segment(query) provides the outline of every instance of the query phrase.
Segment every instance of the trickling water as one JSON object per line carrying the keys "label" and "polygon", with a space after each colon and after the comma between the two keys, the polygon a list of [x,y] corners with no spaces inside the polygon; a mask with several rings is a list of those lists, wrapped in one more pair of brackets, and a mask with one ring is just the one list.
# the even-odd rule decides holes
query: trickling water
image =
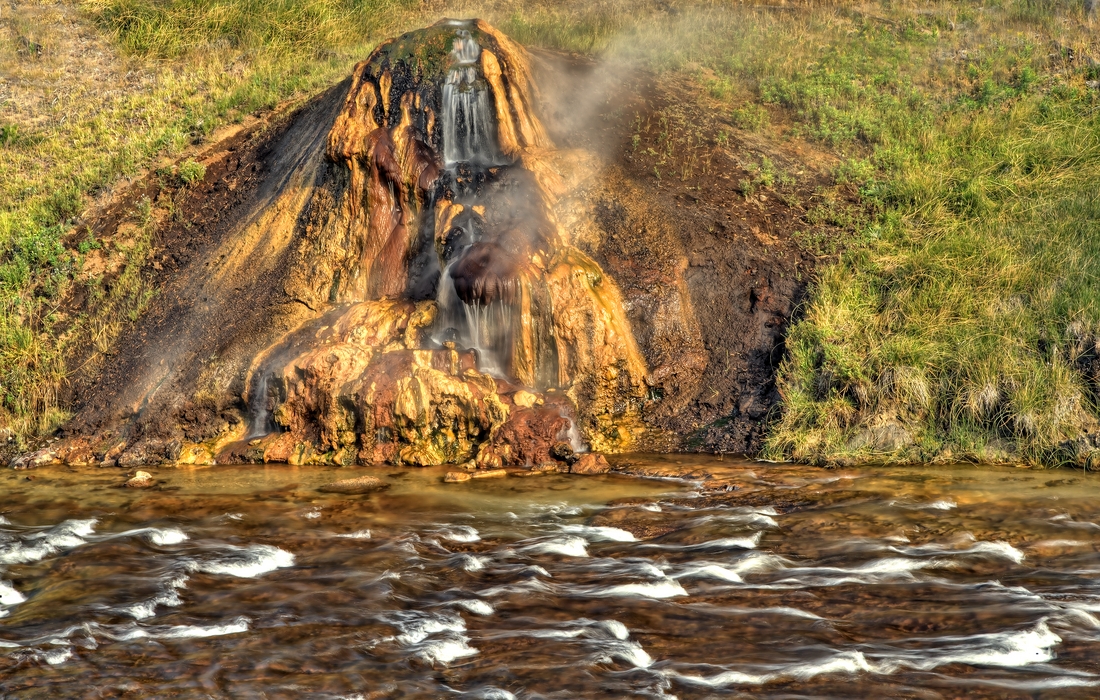
{"label": "trickling water", "polygon": [[[162,490],[118,489],[118,470],[54,468],[0,475],[0,694],[12,698],[104,697],[491,698],[716,697],[858,697],[1093,698],[1100,688],[1100,481],[1093,475],[972,467],[825,470],[681,455],[628,458],[627,468],[656,475],[705,474],[740,487],[731,493],[698,492],[698,484],[607,476],[546,475],[442,485],[442,469],[401,471],[279,466],[157,469]],[[391,488],[365,497],[318,493],[320,484],[362,474],[376,474]]]}
{"label": "trickling water", "polygon": [[454,64],[449,71],[442,89],[443,145],[445,166],[451,167],[458,163],[469,163],[485,166],[503,164],[504,160],[500,152],[496,137],[495,116],[490,93],[477,65],[480,48],[468,30],[458,29],[451,56]]}
{"label": "trickling water", "polygon": [[438,318],[433,339],[437,344],[450,340],[463,348],[477,351],[479,370],[500,378],[505,378],[507,374],[506,358],[502,355],[510,345],[510,329],[512,310],[506,302],[499,301],[484,305],[478,302],[469,305],[458,297],[451,273],[453,262],[444,269],[441,277],[437,296]]}
{"label": "trickling water", "polygon": [[[453,183],[484,179],[486,168],[506,163],[497,143],[495,114],[490,93],[477,64],[482,49],[467,29],[457,29],[451,54],[452,64],[442,90],[443,146],[445,166]],[[507,358],[503,356],[510,344],[512,308],[505,300],[469,303],[459,297],[451,271],[481,237],[471,229],[463,235],[464,245],[447,263],[441,275],[437,291],[439,318],[434,339],[438,343],[451,338],[463,348],[477,350],[479,370],[504,378],[507,373]],[[460,188],[455,200],[470,210],[480,202],[475,187]]]}
{"label": "trickling water", "polygon": [[261,370],[254,375],[254,382],[250,392],[248,403],[249,411],[249,428],[246,439],[264,436],[278,430],[268,406],[269,372]]}

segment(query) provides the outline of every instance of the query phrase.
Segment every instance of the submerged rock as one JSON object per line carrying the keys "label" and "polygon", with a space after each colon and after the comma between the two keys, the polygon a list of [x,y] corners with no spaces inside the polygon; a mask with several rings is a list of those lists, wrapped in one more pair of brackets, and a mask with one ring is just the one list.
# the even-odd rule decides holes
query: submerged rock
{"label": "submerged rock", "polygon": [[475,479],[494,478],[499,478],[506,477],[508,474],[507,470],[503,469],[494,469],[492,470],[481,470],[467,473],[468,475]]}
{"label": "submerged rock", "polygon": [[320,486],[317,490],[326,493],[335,493],[352,495],[359,494],[365,494],[385,488],[386,484],[378,478],[373,476],[366,475],[360,477],[341,480]]}
{"label": "submerged rock", "polygon": [[444,478],[445,483],[458,483],[468,481],[473,478],[471,472],[459,472],[453,471],[447,473]]}

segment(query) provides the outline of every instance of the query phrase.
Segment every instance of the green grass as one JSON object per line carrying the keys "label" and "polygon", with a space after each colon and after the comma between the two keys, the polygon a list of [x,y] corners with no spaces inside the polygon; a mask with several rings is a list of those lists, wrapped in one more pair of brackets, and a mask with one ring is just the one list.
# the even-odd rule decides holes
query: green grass
{"label": "green grass", "polygon": [[[760,81],[759,97],[793,112],[797,132],[843,151],[866,154],[874,174],[862,163],[837,176],[861,182],[864,197],[877,213],[860,245],[822,272],[800,321],[789,330],[787,358],[778,377],[784,409],[768,440],[768,456],[822,462],[958,459],[1008,459],[1043,464],[1086,461],[1091,448],[1067,444],[1098,428],[1097,388],[1076,366],[1081,353],[1093,352],[1100,328],[1100,192],[1100,96],[1085,84],[1095,70],[1080,51],[1051,52],[1041,33],[1045,26],[1072,27],[1083,19],[1074,8],[1051,5],[1040,17],[1028,15],[1030,5],[985,8],[1004,25],[975,27],[962,58],[943,63],[942,23],[933,18],[885,27],[867,24],[855,35],[821,48],[824,60],[801,71]],[[898,426],[904,438],[880,439]]]}

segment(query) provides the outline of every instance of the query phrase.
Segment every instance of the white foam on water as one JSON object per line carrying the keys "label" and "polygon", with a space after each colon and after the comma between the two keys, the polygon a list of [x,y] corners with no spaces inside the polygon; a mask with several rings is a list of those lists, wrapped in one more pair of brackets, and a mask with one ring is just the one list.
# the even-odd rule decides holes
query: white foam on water
{"label": "white foam on water", "polygon": [[320,508],[314,508],[303,513],[302,517],[306,519],[316,519],[320,518],[322,514]]}
{"label": "white foam on water", "polygon": [[724,612],[733,612],[750,615],[772,614],[816,620],[824,620],[827,619],[810,612],[787,606],[775,606],[777,607],[757,608],[720,608]]}
{"label": "white foam on water", "polygon": [[155,615],[155,610],[158,605],[173,607],[182,605],[182,600],[177,592],[185,587],[190,577],[183,575],[169,580],[165,586],[163,592],[157,596],[149,600],[122,608],[121,612],[138,620],[147,619]]}
{"label": "white foam on water", "polygon": [[280,568],[293,567],[295,559],[293,554],[274,546],[257,544],[244,547],[227,545],[229,555],[221,559],[197,563],[198,570],[212,574],[222,574],[245,578],[252,578]]}
{"label": "white foam on water", "polygon": [[566,532],[579,535],[593,541],[635,542],[638,539],[631,533],[625,530],[619,528],[600,526],[574,525],[563,525],[562,529]]}
{"label": "white foam on water", "polygon": [[479,690],[477,696],[481,700],[516,700],[516,696],[509,691],[493,687]]}
{"label": "white foam on water", "polygon": [[8,582],[0,580],[0,605],[7,606],[16,605],[25,601],[25,596],[17,590]]}
{"label": "white foam on water", "polygon": [[484,616],[492,615],[495,611],[493,606],[481,600],[473,599],[461,600],[453,601],[453,604],[466,610],[471,613]]}
{"label": "white foam on water", "polygon": [[249,630],[251,620],[244,616],[240,616],[226,624],[205,626],[197,625],[182,625],[143,627],[137,626],[118,633],[104,631],[110,637],[119,641],[130,641],[140,639],[180,639],[205,638],[243,633]]}
{"label": "white foam on water", "polygon": [[457,659],[477,654],[478,650],[469,646],[465,622],[461,616],[451,614],[443,615],[412,610],[413,611],[394,611],[384,615],[383,620],[400,630],[397,636],[379,641],[395,641],[430,663],[448,664]]}
{"label": "white foam on water", "polygon": [[472,572],[479,571],[485,568],[486,559],[475,555],[464,555],[461,559],[461,568],[468,572]]}
{"label": "white foam on water", "polygon": [[498,635],[503,637],[514,636],[523,636],[544,639],[575,639],[580,637],[585,634],[585,630],[581,629],[559,630],[544,630],[526,630],[512,634]]}
{"label": "white foam on water", "polygon": [[834,570],[862,574],[903,574],[924,568],[931,568],[940,562],[935,559],[922,561],[897,557],[889,557],[881,559],[874,560],[850,569],[838,568]]}
{"label": "white foam on water", "polygon": [[525,551],[530,553],[553,554],[574,557],[588,557],[587,546],[587,541],[580,537],[571,535],[554,539],[527,547]]}
{"label": "white foam on water", "polygon": [[422,645],[417,654],[430,663],[440,663],[446,665],[457,659],[468,657],[480,653],[477,649],[469,646],[468,640],[464,637],[459,639],[450,639],[428,642]]}
{"label": "white foam on water", "polygon": [[1100,681],[1078,676],[1079,677],[1064,677],[1029,679],[1016,677],[1009,679],[992,679],[968,678],[967,683],[972,684],[1006,688],[1014,691],[1027,690],[1044,690],[1062,688],[1094,687],[1100,685]]}
{"label": "white foam on water", "polygon": [[717,688],[738,685],[759,685],[781,679],[805,680],[821,674],[852,673],[864,672],[882,674],[892,674],[904,668],[926,671],[945,665],[957,663],[975,666],[1018,667],[1044,663],[1054,658],[1052,648],[1062,640],[1050,631],[1045,622],[1040,622],[1035,628],[1021,631],[973,635],[968,637],[950,637],[909,640],[935,644],[939,646],[874,653],[842,652],[819,662],[793,665],[773,671],[762,673],[727,671],[709,677],[688,675],[671,672],[671,676],[687,683]]}
{"label": "white foam on water", "polygon": [[189,539],[189,536],[182,530],[178,528],[150,528],[147,535],[149,540],[154,544],[161,546],[167,546],[179,544]]}
{"label": "white foam on water", "polygon": [[40,658],[47,663],[51,665],[59,665],[70,659],[74,655],[70,646],[49,651],[40,652]]}
{"label": "white foam on water", "polygon": [[748,574],[757,572],[781,570],[790,566],[791,562],[778,555],[754,552],[750,552],[745,556],[736,562],[732,567],[733,571],[742,577]]}
{"label": "white foam on water", "polygon": [[246,617],[241,616],[228,624],[205,627],[193,625],[187,625],[173,626],[155,635],[161,639],[176,639],[203,638],[243,633],[248,631],[250,620]]}
{"label": "white foam on water", "polygon": [[1020,550],[1005,541],[983,541],[977,542],[967,549],[950,549],[942,545],[932,543],[918,546],[902,547],[890,547],[890,550],[911,556],[926,556],[932,554],[938,554],[952,556],[983,554],[1004,558],[1019,564],[1025,559],[1025,554]]}
{"label": "white foam on water", "polygon": [[638,506],[639,509],[648,511],[653,512],[662,512],[662,509],[660,505],[653,503],[643,504]]}
{"label": "white foam on water", "polygon": [[1010,560],[1018,564],[1022,563],[1025,558],[1025,554],[1020,550],[1008,543],[1001,541],[993,542],[979,542],[969,549],[956,553],[963,554],[984,553],[1002,557]]}
{"label": "white foam on water", "polygon": [[776,514],[773,508],[770,512],[762,512],[758,510],[731,513],[725,512],[714,514],[705,515],[698,519],[699,524],[716,521],[737,523],[758,528],[778,528],[779,524],[772,516]]}
{"label": "white foam on water", "polygon": [[948,499],[942,499],[928,504],[928,508],[943,510],[949,510],[957,508],[957,504],[954,500]]}
{"label": "white foam on water", "polygon": [[445,539],[457,542],[466,543],[476,542],[481,540],[479,533],[475,528],[468,526],[453,526],[439,531],[439,535]]}
{"label": "white foam on water", "polygon": [[86,538],[94,533],[95,519],[67,520],[49,530],[24,535],[22,540],[16,540],[0,545],[0,564],[19,564],[36,562],[61,551],[75,548],[86,543]]}
{"label": "white foam on water", "polygon": [[875,665],[880,673],[891,673],[903,667],[919,670],[930,670],[939,666],[956,663],[980,666],[1016,667],[1048,662],[1054,658],[1053,648],[1063,640],[1049,629],[1046,622],[1042,621],[1032,629],[1010,632],[980,634],[967,637],[950,637],[930,639],[943,647],[922,650],[908,655],[885,659]]}
{"label": "white foam on water", "polygon": [[622,584],[588,591],[589,595],[604,597],[642,597],[660,599],[689,595],[680,583],[671,579],[666,579],[658,582]]}
{"label": "white foam on water", "polygon": [[11,523],[8,519],[1,515],[0,516],[0,525],[10,525]]}
{"label": "white foam on water", "polygon": [[761,685],[774,680],[783,679],[807,680],[822,674],[870,672],[872,668],[861,652],[844,652],[818,662],[796,664],[774,672],[756,674],[737,671],[726,671],[709,677],[681,674],[674,671],[670,672],[670,676],[686,683],[714,688],[720,688],[738,685]]}
{"label": "white foam on water", "polygon": [[636,642],[627,641],[614,644],[608,645],[607,652],[610,657],[618,659],[630,664],[637,668],[647,668],[652,665],[653,661],[652,657]]}
{"label": "white foam on water", "polygon": [[617,639],[626,641],[629,637],[629,632],[626,626],[622,623],[616,620],[606,620],[600,622],[599,625],[606,629],[611,635]]}
{"label": "white foam on water", "polygon": [[403,645],[414,645],[423,641],[432,635],[444,632],[464,633],[466,629],[465,621],[459,616],[447,616],[437,615],[415,611],[408,611],[391,615],[392,623],[400,630],[400,634],[394,638]]}
{"label": "white foam on water", "polygon": [[349,533],[338,534],[337,537],[351,539],[371,539],[371,532],[369,529],[365,529]]}
{"label": "white foam on water", "polygon": [[693,566],[673,575],[673,578],[679,579],[683,578],[688,579],[697,578],[714,579],[721,580],[732,583],[741,583],[744,581],[737,572],[718,564],[705,564]]}

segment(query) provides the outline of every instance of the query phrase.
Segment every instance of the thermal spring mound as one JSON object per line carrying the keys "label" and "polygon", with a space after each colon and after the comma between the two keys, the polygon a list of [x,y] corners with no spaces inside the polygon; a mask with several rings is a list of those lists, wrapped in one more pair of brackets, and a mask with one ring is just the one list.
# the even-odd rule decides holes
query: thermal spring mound
{"label": "thermal spring mound", "polygon": [[[710,350],[711,338],[773,350],[781,324],[770,321],[759,281],[732,295],[705,278],[693,288],[673,216],[648,186],[560,125],[586,118],[570,73],[554,70],[484,22],[446,20],[383,43],[345,81],[291,113],[282,113],[201,155],[208,174],[201,186],[153,200],[155,289],[149,308],[97,363],[72,393],[75,414],[57,442],[16,460],[16,467],[48,463],[137,465],[162,463],[463,464],[470,468],[535,467],[572,463],[576,451],[675,450],[683,436],[753,401],[726,389],[731,380],[765,385],[729,363],[739,345]],[[140,188],[90,225],[102,237],[123,230],[150,190]],[[734,249],[722,249],[736,269],[761,266]],[[696,298],[707,307],[712,323],[704,328],[695,317]]]}
{"label": "thermal spring mound", "polygon": [[388,43],[356,67],[344,105],[328,137],[327,155],[341,174],[340,182],[318,195],[310,212],[288,289],[312,308],[334,308],[258,355],[247,387],[251,435],[278,434],[262,443],[265,460],[432,464],[468,462],[489,466],[550,463],[550,448],[567,438],[577,416],[582,416],[588,443],[618,449],[631,439],[603,429],[597,417],[612,417],[615,405],[644,395],[645,364],[636,346],[616,287],[596,263],[571,245],[553,210],[565,187],[554,150],[534,110],[534,92],[525,51],[484,23],[447,21]]}

